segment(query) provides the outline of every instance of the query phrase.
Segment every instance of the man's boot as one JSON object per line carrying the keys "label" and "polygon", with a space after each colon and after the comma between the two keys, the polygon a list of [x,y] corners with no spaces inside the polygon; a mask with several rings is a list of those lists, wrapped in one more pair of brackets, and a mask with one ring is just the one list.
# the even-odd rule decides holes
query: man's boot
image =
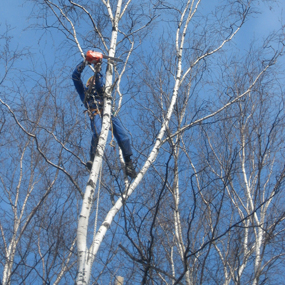
{"label": "man's boot", "polygon": [[125,169],[127,176],[129,176],[131,178],[136,178],[137,174],[135,170],[135,168],[131,159],[129,157],[126,161],[125,159]]}

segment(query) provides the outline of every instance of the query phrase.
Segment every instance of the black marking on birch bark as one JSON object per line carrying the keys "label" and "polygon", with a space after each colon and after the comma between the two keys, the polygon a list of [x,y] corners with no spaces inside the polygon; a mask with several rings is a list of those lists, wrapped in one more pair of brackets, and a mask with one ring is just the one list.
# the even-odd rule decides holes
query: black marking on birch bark
{"label": "black marking on birch bark", "polygon": [[108,229],[110,226],[110,224],[106,222],[104,222],[103,225]]}
{"label": "black marking on birch bark", "polygon": [[[102,115],[104,116],[102,117],[105,117],[110,118],[110,114],[106,113]],[[109,102],[108,104],[110,104]]]}
{"label": "black marking on birch bark", "polygon": [[95,184],[92,179],[90,179],[87,184],[87,186],[91,186],[94,190]]}
{"label": "black marking on birch bark", "polygon": [[112,100],[114,98],[110,95],[106,95],[108,94],[104,95],[104,99],[105,98]]}
{"label": "black marking on birch bark", "polygon": [[94,186],[91,191],[89,192],[91,192],[89,197],[88,198],[88,203],[92,205],[92,198],[90,198],[94,196],[93,195],[95,191],[94,190]]}

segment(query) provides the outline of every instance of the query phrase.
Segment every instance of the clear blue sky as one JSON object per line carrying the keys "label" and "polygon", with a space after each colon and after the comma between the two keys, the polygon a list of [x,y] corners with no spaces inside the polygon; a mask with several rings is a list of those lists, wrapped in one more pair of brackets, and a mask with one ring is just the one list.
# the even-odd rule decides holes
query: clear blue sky
{"label": "clear blue sky", "polygon": [[[12,41],[12,47],[18,46],[20,49],[26,46],[30,46],[32,54],[34,54],[35,60],[40,62],[42,56],[40,53],[41,49],[45,54],[45,58],[47,62],[53,62],[52,57],[54,57],[54,53],[53,46],[56,46],[57,42],[57,37],[61,35],[54,30],[53,31],[53,39],[49,36],[42,38],[39,43],[39,39],[43,32],[39,30],[37,31],[33,29],[26,29],[33,24],[33,20],[29,18],[32,8],[31,2],[20,0],[10,0],[8,1],[2,1],[0,12],[0,33],[3,34],[6,29],[6,24],[10,25],[13,29],[9,34],[15,38]],[[262,13],[249,21],[235,39],[236,44],[242,49],[246,48],[251,39],[261,39],[267,36],[274,29],[278,29],[282,20],[282,16],[285,12],[285,0],[281,0],[277,7],[271,8],[269,4],[264,4],[260,6]],[[210,4],[212,0],[202,0],[200,9]],[[26,64],[24,61],[22,64]]]}
{"label": "clear blue sky", "polygon": [[60,34],[55,30],[53,30],[53,39],[50,37],[42,37],[43,31],[41,30],[29,29],[30,26],[34,24],[32,19],[29,18],[33,7],[30,2],[21,0],[10,0],[8,1],[2,1],[1,5],[0,14],[0,33],[3,34],[6,30],[6,25],[9,25],[12,30],[9,32],[9,36],[12,36],[11,47],[13,48],[18,47],[19,51],[20,50],[25,47],[29,47],[30,50],[33,54],[35,60],[40,60],[42,56],[39,51],[44,51],[47,61],[54,56],[54,52],[52,47],[55,43],[56,37]]}
{"label": "clear blue sky", "polygon": [[[25,30],[29,25],[33,24],[32,20],[28,20],[32,7],[31,3],[26,1],[20,0],[10,0],[8,1],[2,1],[1,5],[0,14],[1,23],[0,30],[2,35],[5,28],[5,23],[9,24],[14,29],[12,33],[17,38],[17,42],[21,45],[30,45],[31,43],[35,46],[35,50],[37,49],[38,39],[41,33],[29,30]],[[269,4],[261,5],[262,14],[255,19],[250,21],[246,26],[246,27],[238,38],[240,41],[247,35],[251,37],[254,36],[258,38],[268,34],[274,29],[280,26],[280,22],[282,19],[282,13],[284,17],[283,21],[285,24],[285,17],[284,13],[285,9],[285,1],[281,0],[277,7],[271,8]],[[207,5],[207,2],[213,0],[203,0],[202,5]]]}

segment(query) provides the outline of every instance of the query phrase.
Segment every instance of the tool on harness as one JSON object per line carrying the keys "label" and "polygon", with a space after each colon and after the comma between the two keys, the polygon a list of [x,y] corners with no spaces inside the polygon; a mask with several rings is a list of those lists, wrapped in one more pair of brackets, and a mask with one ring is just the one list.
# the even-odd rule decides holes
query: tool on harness
{"label": "tool on harness", "polygon": [[[100,76],[99,72],[100,72],[101,67],[101,63],[99,61],[96,65],[95,70],[96,70],[94,75],[90,77],[87,81],[86,86],[88,88],[85,93],[84,104],[87,109],[87,110],[83,111],[86,113],[87,112],[90,118],[93,119],[97,114],[102,115],[103,103],[103,96],[99,94],[99,93],[96,89],[95,83],[96,79],[96,76]],[[93,108],[95,104],[96,108]]]}
{"label": "tool on harness", "polygon": [[101,109],[97,110],[99,109],[93,109],[89,108],[87,109],[82,113],[86,114],[87,113],[91,120],[92,119],[97,115],[100,114],[101,117],[102,115],[103,110]]}
{"label": "tool on harness", "polygon": [[[97,93],[94,85],[95,83],[94,76],[96,76],[96,73],[95,75],[90,77],[87,81],[86,85],[88,88],[88,89],[85,96],[85,104],[87,108],[88,109],[83,112],[86,114],[86,112],[92,121],[97,114],[101,115],[99,116],[102,117],[103,109],[103,104],[98,102],[96,99],[96,96],[93,94]],[[110,145],[111,147],[115,148],[114,133],[113,128],[113,124],[111,119],[111,124],[110,128],[112,136],[111,138]],[[89,103],[88,105],[89,100],[90,102],[91,96],[94,103],[95,103],[97,108],[90,108]]]}

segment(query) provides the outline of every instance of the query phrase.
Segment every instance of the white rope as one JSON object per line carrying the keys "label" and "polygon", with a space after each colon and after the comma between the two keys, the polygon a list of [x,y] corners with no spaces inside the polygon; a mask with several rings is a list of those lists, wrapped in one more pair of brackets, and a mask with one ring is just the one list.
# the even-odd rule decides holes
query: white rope
{"label": "white rope", "polygon": [[93,253],[93,251],[95,244],[94,242],[97,231],[97,224],[98,218],[99,204],[100,190],[101,182],[102,168],[102,164],[99,171],[100,172],[99,177],[99,183],[97,195],[97,202],[96,209],[95,220],[93,236],[93,240],[91,250],[90,248],[88,256]]}
{"label": "white rope", "polygon": [[[100,168],[99,172],[100,170],[99,178],[99,182],[97,196],[97,200],[96,211],[95,218],[94,233],[93,238],[94,240],[97,230],[97,224],[98,216],[99,202],[100,192],[101,184],[102,168],[102,164]],[[103,165],[103,162],[102,163]]]}

